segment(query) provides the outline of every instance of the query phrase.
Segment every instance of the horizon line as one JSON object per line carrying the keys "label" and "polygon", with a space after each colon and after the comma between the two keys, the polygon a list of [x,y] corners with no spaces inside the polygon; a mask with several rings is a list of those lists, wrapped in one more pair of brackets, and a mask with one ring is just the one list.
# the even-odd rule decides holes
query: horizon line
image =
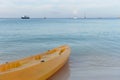
{"label": "horizon line", "polygon": [[[107,19],[111,18],[120,19],[120,17],[87,17],[85,18],[81,17],[77,17],[77,19]],[[73,19],[75,17],[55,17],[57,18],[51,17],[46,17],[46,19]],[[20,19],[22,17],[0,17],[0,19]],[[44,19],[44,17],[31,17],[31,19],[36,19],[34,18],[39,19]]]}

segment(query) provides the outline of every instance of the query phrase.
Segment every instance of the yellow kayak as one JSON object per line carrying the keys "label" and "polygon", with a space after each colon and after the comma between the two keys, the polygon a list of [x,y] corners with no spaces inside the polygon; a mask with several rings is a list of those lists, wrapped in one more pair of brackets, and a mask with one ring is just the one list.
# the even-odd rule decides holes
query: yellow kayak
{"label": "yellow kayak", "polygon": [[51,49],[53,50],[48,50],[48,51],[41,54],[36,55],[29,57],[19,60],[11,62],[6,62],[5,64],[1,64],[0,67],[0,80],[45,80],[52,76],[55,72],[59,70],[67,61],[69,57],[70,53],[70,49],[69,46],[65,45],[57,48]]}

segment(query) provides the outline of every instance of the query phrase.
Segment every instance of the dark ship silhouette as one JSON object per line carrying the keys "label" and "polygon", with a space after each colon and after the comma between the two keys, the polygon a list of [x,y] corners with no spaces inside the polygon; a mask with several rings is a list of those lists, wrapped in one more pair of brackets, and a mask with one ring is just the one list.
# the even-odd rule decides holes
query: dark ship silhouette
{"label": "dark ship silhouette", "polygon": [[21,19],[30,19],[30,17],[28,16],[22,16]]}

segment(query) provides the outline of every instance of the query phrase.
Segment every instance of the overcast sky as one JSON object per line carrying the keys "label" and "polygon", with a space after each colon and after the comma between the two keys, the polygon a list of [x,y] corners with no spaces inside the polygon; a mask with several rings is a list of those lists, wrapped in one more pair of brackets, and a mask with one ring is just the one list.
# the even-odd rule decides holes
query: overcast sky
{"label": "overcast sky", "polygon": [[19,17],[25,15],[29,15],[31,17],[45,17],[43,16],[49,17],[54,17],[52,18],[60,17],[58,18],[67,17],[74,17],[72,16],[84,17],[85,13],[87,17],[119,17],[120,15],[120,0],[0,0],[0,17]]}

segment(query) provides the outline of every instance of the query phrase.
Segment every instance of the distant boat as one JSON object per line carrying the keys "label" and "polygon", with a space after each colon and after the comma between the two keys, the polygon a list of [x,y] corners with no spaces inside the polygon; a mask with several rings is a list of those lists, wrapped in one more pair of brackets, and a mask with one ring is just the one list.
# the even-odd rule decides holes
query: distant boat
{"label": "distant boat", "polygon": [[28,16],[22,16],[21,19],[30,19],[30,17]]}
{"label": "distant boat", "polygon": [[47,17],[42,18],[45,19],[47,19]]}
{"label": "distant boat", "polygon": [[78,19],[78,17],[73,17],[73,19]]}
{"label": "distant boat", "polygon": [[84,19],[87,19],[86,14],[84,11]]}

